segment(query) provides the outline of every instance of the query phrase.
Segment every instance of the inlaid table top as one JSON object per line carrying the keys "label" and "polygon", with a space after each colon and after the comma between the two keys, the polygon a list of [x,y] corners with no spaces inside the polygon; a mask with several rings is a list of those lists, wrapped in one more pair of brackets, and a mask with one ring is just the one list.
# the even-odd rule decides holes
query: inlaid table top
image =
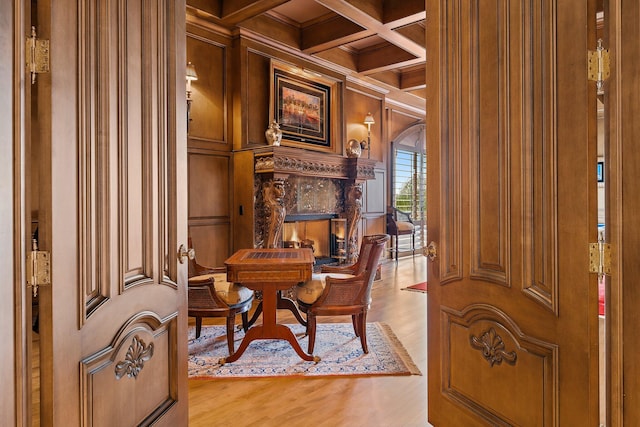
{"label": "inlaid table top", "polygon": [[224,262],[227,267],[227,281],[241,283],[251,288],[253,284],[258,284],[268,282],[276,283],[293,284],[310,280],[315,260],[312,250],[308,248],[266,248],[264,249],[240,249]]}

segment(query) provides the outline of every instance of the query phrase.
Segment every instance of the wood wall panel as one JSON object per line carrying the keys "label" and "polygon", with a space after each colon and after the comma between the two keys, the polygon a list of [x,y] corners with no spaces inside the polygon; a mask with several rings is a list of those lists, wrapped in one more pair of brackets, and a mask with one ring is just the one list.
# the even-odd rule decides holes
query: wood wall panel
{"label": "wood wall panel", "polygon": [[269,111],[270,93],[270,58],[252,50],[248,50],[246,57],[247,86],[246,103],[245,107],[246,115],[242,117],[246,122],[246,136],[248,144],[267,145],[265,134],[267,128],[270,121]]}
{"label": "wood wall panel", "polygon": [[218,217],[230,217],[230,159],[228,155],[223,155],[211,152],[209,153],[192,152],[188,153],[189,184],[188,188],[189,194],[189,220],[206,220]]}
{"label": "wood wall panel", "polygon": [[224,266],[224,261],[232,254],[230,238],[231,234],[231,227],[229,223],[224,221],[217,222],[213,222],[208,224],[193,222],[189,227],[189,233],[192,239],[192,246],[196,251],[196,257],[199,264],[214,267],[220,267]]}
{"label": "wood wall panel", "polygon": [[[355,139],[359,141],[367,140],[367,126],[363,123],[367,114],[371,112],[375,120],[375,124],[371,126],[371,159],[375,159],[381,161],[385,161],[388,154],[388,149],[383,137],[384,122],[382,104],[383,106],[382,97],[378,94],[372,94],[365,92],[353,87],[348,87],[345,93],[345,105],[343,122],[345,127],[345,139],[341,144],[345,144],[351,139]],[[368,155],[367,151],[363,149],[362,156],[364,157]],[[343,152],[338,143],[339,152]]]}
{"label": "wood wall panel", "polygon": [[408,130],[408,128],[424,119],[424,116],[409,112],[404,111],[396,107],[387,107],[386,117],[387,131],[387,139],[390,145],[403,131]]}
{"label": "wood wall panel", "polygon": [[387,203],[385,195],[385,188],[387,171],[382,169],[378,169],[374,171],[375,179],[365,181],[364,190],[364,209],[367,214],[386,214],[386,207]]}
{"label": "wood wall panel", "polygon": [[[227,144],[227,82],[228,49],[225,45],[195,33],[190,33],[187,38],[187,60],[195,66],[198,76],[198,80],[193,82],[191,86],[192,90],[191,121],[189,125],[189,137],[192,142],[198,141],[207,143],[222,144]],[[222,148],[216,146],[216,150]]]}
{"label": "wood wall panel", "polygon": [[233,200],[231,193],[231,158],[227,153],[197,150],[191,150],[188,154],[188,164],[189,234],[192,239],[192,245],[196,250],[198,262],[205,265],[222,266],[225,259],[231,255],[231,208]]}

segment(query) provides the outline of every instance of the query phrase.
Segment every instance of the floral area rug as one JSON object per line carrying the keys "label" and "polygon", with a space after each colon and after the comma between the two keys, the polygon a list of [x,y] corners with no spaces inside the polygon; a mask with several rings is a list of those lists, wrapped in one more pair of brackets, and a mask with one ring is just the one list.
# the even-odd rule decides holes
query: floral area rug
{"label": "floral area rug", "polygon": [[[322,359],[317,363],[302,360],[295,352],[288,342],[283,340],[254,340],[236,362],[219,365],[219,359],[228,356],[228,351],[224,326],[203,326],[200,338],[195,339],[195,329],[192,325],[189,329],[189,352],[188,371],[190,379],[235,378],[293,376],[309,376],[313,377],[345,375],[358,376],[383,375],[421,375],[421,373],[388,325],[380,323],[367,323],[368,354],[364,354],[359,338],[355,337],[351,323],[329,323],[317,325],[314,354]],[[304,326],[297,324],[289,326],[297,337],[303,350],[307,349],[308,339],[304,334]],[[244,335],[243,330],[235,333],[235,347],[237,350]]]}

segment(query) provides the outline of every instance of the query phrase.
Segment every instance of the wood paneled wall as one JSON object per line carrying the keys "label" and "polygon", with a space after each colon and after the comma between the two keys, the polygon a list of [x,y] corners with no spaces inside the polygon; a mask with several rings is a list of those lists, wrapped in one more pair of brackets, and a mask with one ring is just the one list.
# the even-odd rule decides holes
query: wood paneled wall
{"label": "wood paneled wall", "polygon": [[194,64],[199,79],[191,84],[191,118],[188,135],[188,177],[187,190],[188,194],[189,234],[199,263],[212,266],[222,266],[231,251],[232,231],[232,217],[231,213],[232,201],[232,145],[230,141],[229,89],[230,85],[229,70],[231,66],[231,39],[191,25],[188,30],[187,39],[187,60]]}

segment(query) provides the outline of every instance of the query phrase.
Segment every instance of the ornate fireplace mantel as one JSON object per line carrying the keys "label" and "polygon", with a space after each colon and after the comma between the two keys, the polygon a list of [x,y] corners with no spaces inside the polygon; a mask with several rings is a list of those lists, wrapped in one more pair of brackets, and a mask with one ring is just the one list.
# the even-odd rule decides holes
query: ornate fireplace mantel
{"label": "ornate fireplace mantel", "polygon": [[277,177],[285,177],[289,175],[315,176],[319,177],[341,179],[350,179],[359,182],[369,179],[374,179],[374,167],[377,161],[363,158],[351,158],[338,155],[311,151],[295,148],[279,146],[271,146],[254,150],[255,166],[255,174],[270,173]]}
{"label": "ornate fireplace mantel", "polygon": [[[333,154],[315,152],[297,148],[278,146],[267,147],[254,149],[254,169],[256,180],[257,212],[264,214],[261,226],[256,226],[256,230],[260,230],[262,238],[258,239],[263,247],[279,247],[282,243],[282,231],[284,220],[287,214],[287,197],[285,188],[291,188],[292,192],[301,193],[303,190],[295,189],[289,181],[295,181],[293,177],[318,178],[319,188],[322,180],[338,180],[340,190],[334,193],[340,199],[332,212],[323,211],[322,213],[333,213],[347,219],[348,240],[347,251],[347,261],[354,261],[357,256],[357,225],[361,218],[362,196],[362,181],[375,178],[374,169],[376,161],[362,158],[351,158]],[[293,196],[289,193],[289,202]],[[259,213],[255,218],[262,218]]]}

